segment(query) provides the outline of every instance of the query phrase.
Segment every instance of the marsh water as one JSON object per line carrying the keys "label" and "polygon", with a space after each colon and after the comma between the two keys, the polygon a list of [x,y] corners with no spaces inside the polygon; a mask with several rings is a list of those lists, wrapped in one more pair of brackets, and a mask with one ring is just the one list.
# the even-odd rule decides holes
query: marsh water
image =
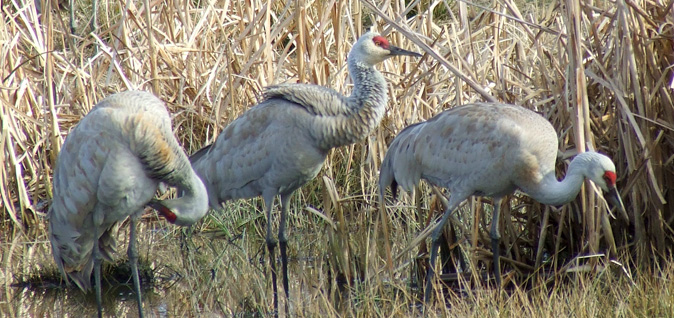
{"label": "marsh water", "polygon": [[[224,316],[257,317],[270,315],[273,306],[268,261],[262,232],[264,217],[252,216],[249,221],[240,223],[235,236],[228,236],[225,231],[206,227],[184,229],[172,226],[155,216],[146,215],[138,227],[143,310],[147,317],[217,317]],[[97,311],[94,292],[84,293],[72,284],[67,285],[61,277],[53,260],[45,222],[28,231],[1,234],[0,249],[2,260],[0,280],[3,290],[0,294],[0,317],[94,317]],[[324,237],[316,230],[313,235],[296,233],[290,237],[289,248],[293,254],[289,260],[289,272],[292,307],[314,304],[316,299],[325,300],[335,293],[328,287],[333,280],[327,265]],[[105,317],[137,317],[137,308],[127,261],[128,223],[120,226],[115,263],[103,265],[103,308]],[[279,295],[283,295],[281,281],[279,277]],[[280,297],[283,305],[285,297]]]}
{"label": "marsh water", "polygon": [[[45,223],[40,223],[37,228],[25,232],[5,233],[0,248],[2,255],[2,266],[0,277],[3,289],[0,295],[0,317],[88,317],[97,315],[95,296],[93,292],[85,293],[78,289],[72,284],[67,285],[60,275],[53,260],[50,246],[46,232]],[[168,236],[164,226],[156,222],[142,222],[140,234],[141,272],[144,288],[142,294],[144,310],[149,316],[166,317],[171,306],[167,300],[170,298],[172,303],[179,302],[180,293],[174,293],[180,285],[180,273],[173,268],[176,264],[163,264],[161,253],[154,252],[165,250]],[[120,229],[117,253],[118,261],[103,266],[104,278],[102,295],[105,316],[131,317],[137,316],[137,307],[129,274],[129,267],[126,261],[126,227]]]}

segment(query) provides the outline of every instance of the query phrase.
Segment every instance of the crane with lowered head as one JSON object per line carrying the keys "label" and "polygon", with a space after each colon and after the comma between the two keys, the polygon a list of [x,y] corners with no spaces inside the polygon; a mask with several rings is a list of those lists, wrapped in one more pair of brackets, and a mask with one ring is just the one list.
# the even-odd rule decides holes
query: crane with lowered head
{"label": "crane with lowered head", "polygon": [[565,178],[559,181],[554,173],[558,146],[557,132],[546,119],[534,112],[519,106],[496,103],[475,103],[456,107],[445,111],[426,121],[406,127],[392,141],[381,166],[379,182],[379,194],[383,199],[385,187],[391,186],[394,198],[398,185],[409,191],[423,179],[434,185],[447,188],[451,192],[447,209],[431,234],[432,246],[423,302],[429,303],[435,262],[441,233],[449,217],[465,199],[473,195],[493,197],[494,208],[490,233],[492,244],[495,280],[499,286],[501,281],[499,261],[499,214],[502,198],[518,189],[543,204],[562,205],[574,199],[578,193],[584,180],[590,179],[607,194],[607,200],[617,207],[621,217],[628,222],[628,217],[616,187],[616,167],[609,157],[596,152],[584,152],[576,155],[569,165]]}
{"label": "crane with lowered head", "polygon": [[[171,130],[171,120],[163,102],[149,92],[137,91],[126,91],[111,95],[99,102],[77,125],[68,135],[58,156],[53,178],[53,200],[48,212],[49,224],[49,236],[55,262],[66,280],[70,279],[84,292],[91,288],[91,272],[94,271],[98,316],[102,317],[101,285],[100,272],[101,260],[111,261],[116,247],[116,231],[120,223],[130,217],[128,254],[138,306],[139,316],[143,317],[139,278],[137,266],[138,256],[136,249],[136,223],[148,204],[155,208],[171,222],[178,225],[189,225],[195,223],[208,212],[208,198],[205,186],[191,167],[187,156],[179,145]],[[176,187],[185,194],[180,198],[163,200],[153,199],[160,182]]]}

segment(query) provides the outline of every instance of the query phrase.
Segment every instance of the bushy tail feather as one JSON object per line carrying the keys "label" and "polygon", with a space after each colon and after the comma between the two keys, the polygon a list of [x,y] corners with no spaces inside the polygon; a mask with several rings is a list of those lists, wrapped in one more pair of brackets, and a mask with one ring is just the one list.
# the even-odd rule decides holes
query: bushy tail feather
{"label": "bushy tail feather", "polygon": [[380,194],[384,199],[385,195],[385,191],[387,187],[391,186],[392,195],[394,200],[397,199],[397,190],[398,184],[393,171],[392,166],[392,159],[388,153],[382,163],[380,170],[379,184],[380,188]]}
{"label": "bushy tail feather", "polygon": [[[99,248],[101,255],[101,261],[113,262],[113,258],[112,255],[116,253],[116,239],[119,223],[115,223],[112,227],[105,231],[99,239]],[[79,270],[70,270],[67,274],[70,279],[83,291],[89,291],[92,287],[91,279],[94,263],[94,257],[92,254],[85,265]]]}
{"label": "bushy tail feather", "polygon": [[113,262],[113,258],[112,255],[116,254],[116,250],[117,244],[115,237],[117,236],[118,229],[120,224],[116,222],[112,227],[105,231],[103,233],[99,239],[99,248],[101,255],[102,259],[109,262]]}
{"label": "bushy tail feather", "polygon": [[409,126],[401,131],[390,144],[381,166],[380,179],[380,184],[382,195],[386,186],[391,186],[391,192],[394,199],[397,199],[398,189],[399,185],[405,190],[410,190],[419,182],[421,175],[421,168],[414,153],[417,133],[423,127],[420,122]]}
{"label": "bushy tail feather", "polygon": [[89,291],[92,287],[91,279],[91,275],[93,270],[93,260],[89,261],[84,269],[80,271],[75,271],[67,273],[68,277],[83,291]]}
{"label": "bushy tail feather", "polygon": [[[72,281],[77,287],[86,292],[92,288],[91,278],[94,262],[92,252],[94,251],[89,251],[89,256],[84,256],[87,262],[76,264],[70,264],[74,261],[67,261],[68,257],[69,248],[75,248],[77,247],[60,246],[54,236],[54,232],[51,227],[55,224],[50,219],[50,231],[49,235],[53,252],[54,260],[67,285]],[[116,239],[119,223],[115,223],[114,225],[105,231],[99,239],[99,247],[102,260],[111,262],[113,260],[112,255],[116,253]],[[51,216],[51,212],[47,215]]]}

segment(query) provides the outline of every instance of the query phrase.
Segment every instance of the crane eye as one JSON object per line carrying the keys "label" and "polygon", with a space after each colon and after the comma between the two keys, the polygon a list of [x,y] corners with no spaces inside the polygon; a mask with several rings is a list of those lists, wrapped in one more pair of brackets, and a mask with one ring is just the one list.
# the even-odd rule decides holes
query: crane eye
{"label": "crane eye", "polygon": [[389,48],[389,43],[387,39],[382,36],[375,36],[372,40],[375,45],[382,48],[387,49]]}

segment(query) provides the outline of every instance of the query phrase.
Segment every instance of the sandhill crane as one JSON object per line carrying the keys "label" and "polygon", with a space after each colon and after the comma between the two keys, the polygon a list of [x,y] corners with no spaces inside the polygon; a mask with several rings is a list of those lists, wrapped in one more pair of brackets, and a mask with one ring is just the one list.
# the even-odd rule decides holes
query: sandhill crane
{"label": "sandhill crane", "polygon": [[[93,267],[99,318],[102,314],[100,280],[100,269],[101,259],[111,260],[115,247],[115,232],[119,223],[130,217],[130,228],[128,252],[138,305],[139,317],[143,316],[139,281],[137,269],[137,256],[135,234],[136,224],[146,205],[152,205],[171,222],[178,225],[189,225],[199,220],[208,210],[208,198],[205,186],[191,168],[188,158],[172,134],[170,117],[162,101],[150,93],[139,91],[127,91],[112,95],[99,102],[78,124],[67,137],[58,157],[53,179],[53,189],[54,197],[48,213],[49,221],[49,234],[55,261],[66,280],[70,279],[84,291],[91,289],[91,273]],[[158,201],[153,198],[160,181],[181,190],[184,194],[181,198]]]}
{"label": "sandhill crane", "polygon": [[330,88],[305,84],[286,84],[265,88],[263,101],[251,108],[225,128],[214,143],[200,150],[191,157],[194,169],[203,180],[207,188],[211,207],[217,210],[226,200],[263,196],[267,218],[266,241],[270,258],[275,309],[278,314],[278,301],[274,251],[278,241],[272,235],[271,214],[274,197],[280,194],[281,212],[278,236],[282,263],[284,290],[288,298],[287,256],[286,251],[287,241],[286,224],[291,194],[318,174],[330,149],[354,143],[366,137],[379,123],[383,116],[387,102],[386,83],[384,78],[373,66],[395,55],[422,56],[416,53],[390,45],[386,38],[374,32],[368,32],[360,37],[349,53],[347,63],[354,86],[351,96],[344,96]]}
{"label": "sandhill crane", "polygon": [[500,286],[499,245],[500,236],[498,227],[499,213],[502,197],[519,189],[541,203],[552,205],[562,205],[572,200],[578,193],[585,178],[590,179],[604,191],[608,193],[607,199],[616,206],[624,219],[628,218],[616,187],[616,170],[614,164],[607,156],[594,152],[579,153],[569,165],[565,178],[561,181],[556,180],[555,169],[558,140],[553,126],[541,116],[532,111],[514,105],[490,103],[477,103],[456,107],[445,111],[426,121],[409,126],[396,136],[388,150],[381,167],[379,196],[383,197],[385,188],[391,185],[394,197],[398,184],[409,192],[422,178],[435,186],[447,187],[451,194],[447,208],[432,233],[432,245],[424,298],[424,302],[428,303],[440,235],[451,213],[458,208],[459,204],[471,195],[492,196],[494,206],[491,233],[495,279]]}

